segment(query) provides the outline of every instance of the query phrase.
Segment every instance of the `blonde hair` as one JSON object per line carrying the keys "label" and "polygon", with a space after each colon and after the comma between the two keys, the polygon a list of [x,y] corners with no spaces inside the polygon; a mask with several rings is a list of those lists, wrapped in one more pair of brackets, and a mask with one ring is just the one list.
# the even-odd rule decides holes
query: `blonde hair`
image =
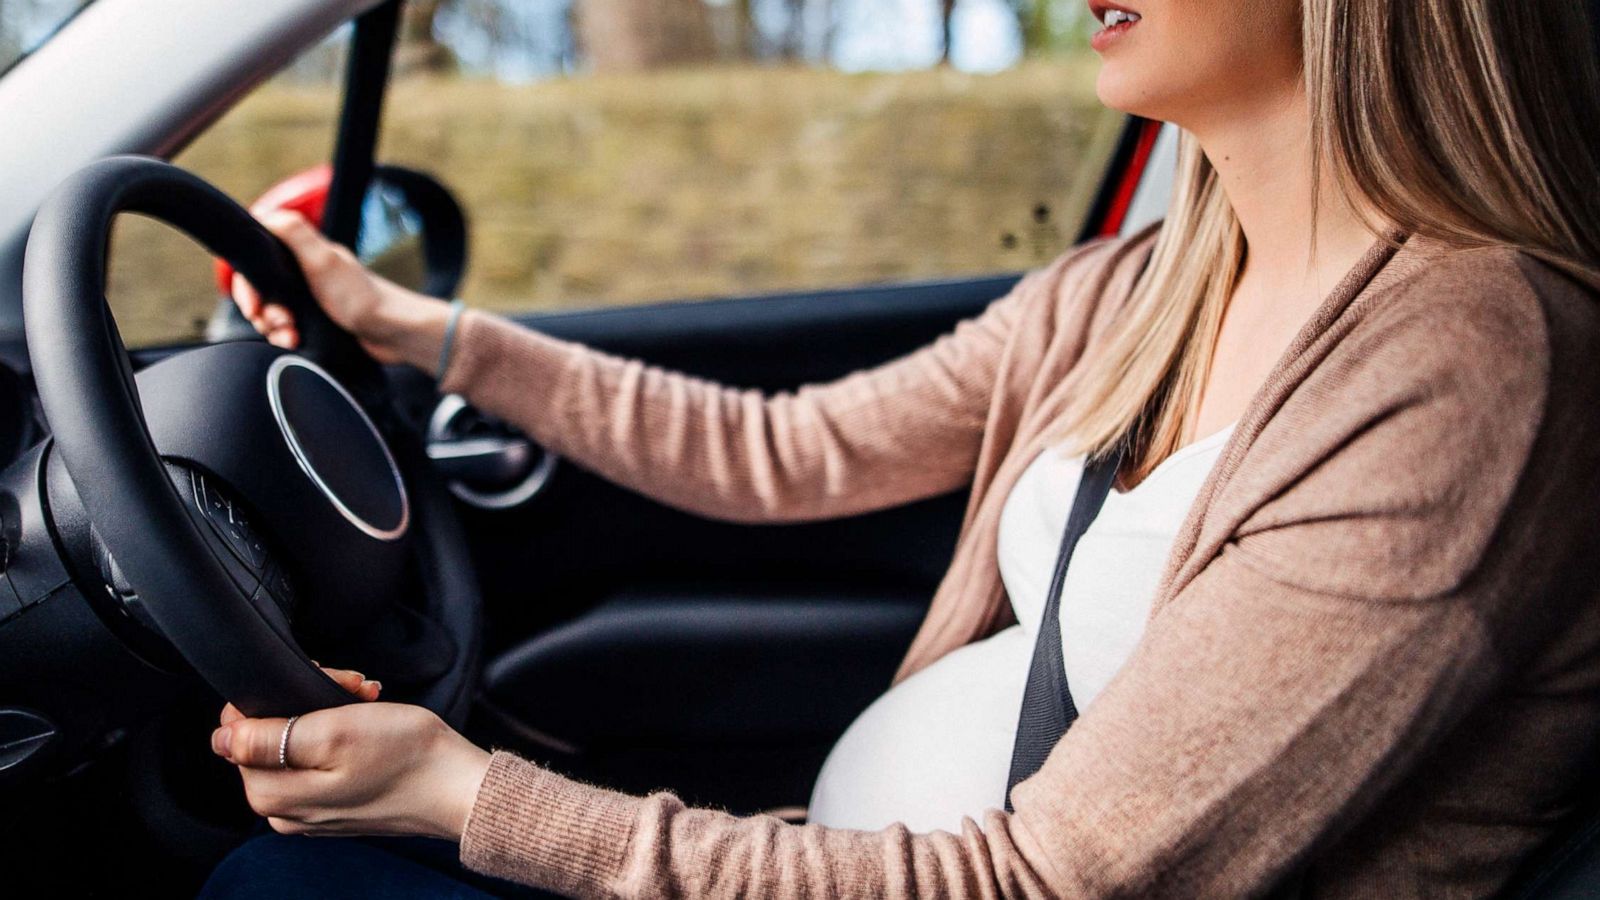
{"label": "blonde hair", "polygon": [[[1340,195],[1378,233],[1390,226],[1462,247],[1512,246],[1600,287],[1600,80],[1587,1],[1566,0],[1303,0],[1303,74],[1313,125],[1313,184],[1326,172]],[[1177,448],[1197,410],[1226,306],[1246,253],[1243,234],[1215,171],[1191,134],[1181,138],[1174,194],[1148,263],[1118,319],[1073,376],[1078,389],[1063,412],[1061,429],[1071,452],[1104,455],[1126,438],[1131,443],[1129,470],[1140,479]]]}

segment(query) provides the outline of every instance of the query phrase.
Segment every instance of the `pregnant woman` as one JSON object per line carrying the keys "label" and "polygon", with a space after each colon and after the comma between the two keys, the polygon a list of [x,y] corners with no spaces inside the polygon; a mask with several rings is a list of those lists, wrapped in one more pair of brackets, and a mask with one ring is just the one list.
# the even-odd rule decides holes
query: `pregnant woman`
{"label": "pregnant woman", "polygon": [[[484,752],[418,708],[375,701],[285,720],[245,718],[229,707],[211,745],[239,768],[250,801],[278,833],[247,843],[213,874],[211,896],[477,896],[475,888],[341,834],[420,835],[458,843],[462,872],[576,896],[1238,896],[1295,886],[1318,896],[1491,895],[1574,804],[1600,725],[1600,163],[1600,90],[1585,5],[1566,0],[1095,0],[1103,102],[1184,130],[1175,199],[1158,229],[1069,250],[933,345],[880,367],[777,396],[735,390],[532,332],[480,311],[462,313],[374,277],[294,215],[271,217],[330,314],[381,360],[413,364],[565,457],[660,501],[716,518],[768,522],[848,516],[972,486],[956,555],[894,685],[843,736],[819,777],[808,825],[687,807],[668,792],[641,798],[577,783],[505,751]],[[1099,477],[1110,489],[1057,586],[1055,564],[1071,509]],[[1064,677],[1081,717],[1051,734],[1012,790],[1014,764],[1041,731],[1021,713],[1066,716],[1048,685]],[[240,306],[275,344],[296,345],[295,326],[281,307],[241,286]],[[367,700],[378,689],[341,674]]]}

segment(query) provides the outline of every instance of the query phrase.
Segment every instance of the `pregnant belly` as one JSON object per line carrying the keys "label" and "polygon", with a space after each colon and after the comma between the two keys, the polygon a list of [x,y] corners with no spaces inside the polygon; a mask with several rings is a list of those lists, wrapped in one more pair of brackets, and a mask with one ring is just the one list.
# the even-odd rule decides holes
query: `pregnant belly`
{"label": "pregnant belly", "polygon": [[959,831],[963,816],[979,819],[985,810],[1003,808],[1005,785],[1032,645],[1031,637],[1014,625],[982,641],[958,649],[885,693],[859,716],[830,752],[816,783],[810,806],[810,821],[831,827],[876,830],[898,822],[919,833],[936,830]]}

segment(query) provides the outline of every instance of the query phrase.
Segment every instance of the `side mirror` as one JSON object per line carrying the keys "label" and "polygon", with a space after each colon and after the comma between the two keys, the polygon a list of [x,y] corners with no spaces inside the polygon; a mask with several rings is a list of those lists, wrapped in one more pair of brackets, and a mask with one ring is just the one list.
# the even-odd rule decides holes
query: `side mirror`
{"label": "side mirror", "polygon": [[[455,295],[467,266],[467,241],[465,215],[449,189],[426,173],[396,166],[378,165],[362,207],[362,219],[356,255],[375,272],[398,283],[434,297],[449,298]],[[268,189],[251,207],[296,210],[317,226],[322,224],[333,167],[323,164],[293,175]],[[235,336],[250,328],[230,300],[233,268],[220,258],[214,262],[217,286],[222,298],[206,332],[214,340]]]}
{"label": "side mirror", "polygon": [[361,227],[356,249],[358,257],[376,272],[393,281],[434,297],[453,298],[460,285],[467,263],[467,240],[465,216],[458,202],[445,186],[424,172],[382,164],[375,169],[373,181],[363,202]]}

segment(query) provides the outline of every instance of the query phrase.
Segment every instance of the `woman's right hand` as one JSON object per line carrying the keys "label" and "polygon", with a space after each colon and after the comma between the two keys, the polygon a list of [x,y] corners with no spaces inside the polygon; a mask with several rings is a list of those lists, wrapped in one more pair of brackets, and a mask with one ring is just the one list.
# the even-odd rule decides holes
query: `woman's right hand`
{"label": "woman's right hand", "polygon": [[[352,334],[372,357],[382,364],[409,363],[432,374],[442,343],[449,304],[407,289],[367,270],[349,249],[328,239],[302,215],[288,210],[269,210],[256,214],[263,225],[290,249],[303,271],[314,298],[333,322]],[[244,317],[274,345],[294,350],[301,340],[293,316],[287,308],[260,294],[242,275],[234,274],[231,295]]]}

